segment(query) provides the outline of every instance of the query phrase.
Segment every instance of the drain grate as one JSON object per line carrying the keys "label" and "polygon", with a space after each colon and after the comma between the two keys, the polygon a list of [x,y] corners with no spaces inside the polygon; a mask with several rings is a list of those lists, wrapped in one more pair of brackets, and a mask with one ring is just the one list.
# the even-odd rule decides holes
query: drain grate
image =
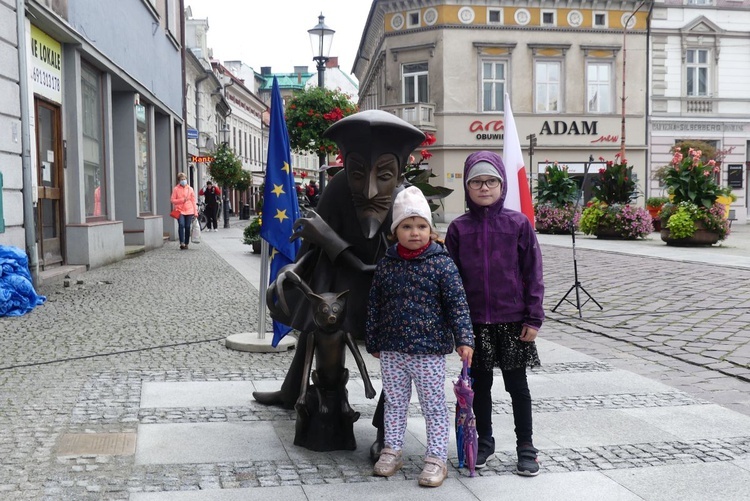
{"label": "drain grate", "polygon": [[61,436],[58,446],[57,456],[86,455],[131,455],[135,453],[136,439],[136,433],[86,433],[82,434],[65,434]]}

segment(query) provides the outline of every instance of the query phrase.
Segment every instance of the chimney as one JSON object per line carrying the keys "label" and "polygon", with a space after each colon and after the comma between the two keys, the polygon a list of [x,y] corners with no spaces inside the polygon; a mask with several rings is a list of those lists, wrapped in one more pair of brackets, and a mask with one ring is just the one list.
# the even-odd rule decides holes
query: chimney
{"label": "chimney", "polygon": [[261,75],[266,76],[271,75],[271,67],[269,66],[262,66],[261,69]]}
{"label": "chimney", "polygon": [[326,63],[326,67],[329,68],[338,68],[339,66],[338,62],[338,58],[337,56],[335,57],[330,57]]}

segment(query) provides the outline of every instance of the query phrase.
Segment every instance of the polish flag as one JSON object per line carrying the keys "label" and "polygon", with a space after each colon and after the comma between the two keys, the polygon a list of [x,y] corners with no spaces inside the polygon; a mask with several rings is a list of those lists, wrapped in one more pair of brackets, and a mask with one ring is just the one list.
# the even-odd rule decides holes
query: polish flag
{"label": "polish flag", "polygon": [[534,209],[526,172],[523,155],[517,129],[511,107],[509,95],[505,92],[504,117],[504,136],[503,159],[507,177],[507,192],[504,207],[524,213],[534,228],[535,222]]}

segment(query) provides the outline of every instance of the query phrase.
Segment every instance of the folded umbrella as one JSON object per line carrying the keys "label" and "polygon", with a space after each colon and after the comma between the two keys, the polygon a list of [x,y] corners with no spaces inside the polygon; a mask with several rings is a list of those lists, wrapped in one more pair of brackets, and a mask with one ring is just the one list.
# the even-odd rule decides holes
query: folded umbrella
{"label": "folded umbrella", "polygon": [[475,417],[473,411],[473,403],[474,393],[471,387],[471,380],[468,374],[468,362],[464,360],[462,370],[458,379],[454,384],[454,392],[457,398],[456,409],[456,432],[459,466],[460,467],[468,466],[472,478],[475,474],[475,468],[477,455],[478,441]]}

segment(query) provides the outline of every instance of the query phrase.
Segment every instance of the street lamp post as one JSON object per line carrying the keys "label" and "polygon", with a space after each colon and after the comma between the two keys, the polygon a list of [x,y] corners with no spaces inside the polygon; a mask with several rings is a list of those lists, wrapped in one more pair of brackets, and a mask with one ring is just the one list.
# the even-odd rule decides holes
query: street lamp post
{"label": "street lamp post", "polygon": [[[308,31],[310,38],[311,46],[313,54],[313,60],[317,63],[318,79],[318,88],[325,88],[324,74],[327,60],[328,61],[333,38],[335,31],[329,27],[325,25],[322,12],[319,16],[319,21],[317,25]],[[326,172],[323,168],[325,164],[326,158],[325,152],[319,152],[319,191],[325,187],[326,179]]]}
{"label": "street lamp post", "polygon": [[[230,228],[229,219],[229,209],[228,188],[225,184],[222,191],[222,201],[223,211],[224,227],[225,229]],[[220,130],[223,136],[223,145],[227,148],[229,147],[228,142],[228,135],[230,130],[229,125],[225,123]]]}

